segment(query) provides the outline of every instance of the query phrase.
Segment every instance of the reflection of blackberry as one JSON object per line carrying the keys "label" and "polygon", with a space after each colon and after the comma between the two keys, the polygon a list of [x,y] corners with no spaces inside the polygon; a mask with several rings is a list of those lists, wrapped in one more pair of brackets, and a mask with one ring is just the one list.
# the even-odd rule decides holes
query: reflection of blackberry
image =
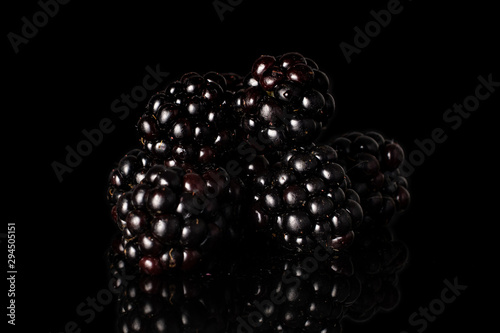
{"label": "reflection of blackberry", "polygon": [[341,332],[347,318],[353,321],[365,321],[381,310],[390,310],[396,305],[399,298],[398,285],[398,276],[407,258],[405,245],[393,239],[387,228],[368,228],[363,230],[349,251],[330,254],[322,250],[311,254],[278,252],[271,256],[263,248],[247,256],[238,254],[237,260],[231,262],[215,259],[212,266],[203,274],[177,271],[163,276],[153,276],[145,274],[123,257],[123,243],[115,242],[109,253],[110,271],[118,295],[117,332],[235,332]]}
{"label": "reflection of blackberry", "polygon": [[355,302],[360,292],[360,282],[353,276],[342,272],[353,272],[348,258],[325,257],[321,256],[316,257],[304,255],[289,255],[274,258],[260,259],[258,264],[237,275],[236,292],[237,301],[240,305],[231,324],[230,332],[341,332],[341,322],[347,308]]}
{"label": "reflection of blackberry", "polygon": [[223,279],[215,279],[209,276],[185,275],[176,274],[163,277],[145,275],[131,268],[129,264],[118,255],[111,255],[111,276],[116,279],[115,287],[118,294],[118,313],[116,325],[117,332],[146,332],[151,333],[158,332],[224,332],[227,324],[229,306],[226,301],[224,291],[226,287]]}
{"label": "reflection of blackberry", "polygon": [[399,302],[400,296],[398,276],[400,272],[406,265],[408,258],[408,251],[405,245],[400,241],[394,239],[390,230],[385,227],[376,227],[363,230],[357,235],[355,244],[351,247],[350,251],[354,267],[355,274],[362,284],[362,291],[356,303],[348,309],[347,316],[354,321],[365,321],[369,319],[379,311],[388,311],[394,309]]}
{"label": "reflection of blackberry", "polygon": [[[172,270],[189,270],[198,266],[199,262],[208,257],[225,243],[237,237],[239,228],[237,226],[242,193],[241,183],[238,178],[231,178],[223,168],[205,166],[200,172],[187,172],[178,167],[168,167],[162,164],[151,165],[148,170],[141,170],[127,189],[111,197],[113,217],[123,234],[123,247],[128,260],[139,265],[144,272],[153,275]],[[111,176],[112,181],[115,174],[114,170]]]}
{"label": "reflection of blackberry", "polygon": [[410,197],[407,180],[400,173],[399,169],[404,159],[404,151],[398,143],[384,138],[381,134],[372,131],[364,133],[352,132],[332,140],[332,147],[336,149],[339,157],[339,163],[344,166],[352,183],[352,187],[360,196],[366,223],[387,223],[395,213],[405,210],[409,206]]}
{"label": "reflection of blackberry", "polygon": [[271,234],[281,242],[285,247],[301,251],[311,251],[318,245],[328,248],[338,250],[346,248],[352,241],[354,236],[353,228],[359,224],[363,217],[357,194],[349,188],[349,179],[340,165],[336,163],[337,153],[330,146],[311,146],[306,148],[296,148],[285,153],[282,161],[274,165],[263,173],[255,177],[253,186],[254,202],[250,210],[251,219],[255,228],[262,230],[266,234]]}
{"label": "reflection of blackberry", "polygon": [[179,80],[169,84],[165,90],[157,93],[149,100],[146,111],[141,117],[137,125],[138,130],[144,147],[158,158],[169,161],[171,165],[195,165],[212,163],[232,148],[234,137],[236,133],[235,118],[229,108],[232,98],[231,89],[238,89],[241,84],[241,78],[235,74],[220,74],[213,72],[209,72],[203,75],[191,72],[183,75]]}
{"label": "reflection of blackberry", "polygon": [[335,107],[334,99],[329,92],[329,80],[326,74],[318,69],[317,65],[313,60],[304,58],[301,54],[292,52],[278,57],[270,56],[262,56],[255,61],[251,73],[252,79],[247,82],[250,86],[236,94],[235,105],[236,109],[241,115],[241,127],[248,140],[257,139],[259,146],[264,146],[265,151],[283,151],[288,148],[312,143],[318,136],[322,128],[333,115]]}

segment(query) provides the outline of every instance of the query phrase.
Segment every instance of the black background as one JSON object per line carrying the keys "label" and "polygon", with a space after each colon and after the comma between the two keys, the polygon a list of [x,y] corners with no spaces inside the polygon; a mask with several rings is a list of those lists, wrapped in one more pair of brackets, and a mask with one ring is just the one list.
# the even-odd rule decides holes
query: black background
{"label": "black background", "polygon": [[[439,127],[446,131],[447,139],[416,169],[411,178],[412,205],[395,226],[396,235],[406,243],[410,251],[410,263],[400,277],[402,297],[399,307],[391,313],[377,315],[372,321],[361,325],[346,324],[345,332],[416,332],[408,323],[409,315],[439,296],[444,287],[443,279],[455,279],[468,287],[425,332],[453,331],[468,326],[479,332],[488,327],[498,285],[493,278],[498,252],[496,245],[498,165],[496,133],[499,92],[494,93],[454,131],[442,120],[445,111],[474,93],[480,75],[500,81],[498,42],[499,24],[492,6],[470,1],[444,4],[424,0],[402,1],[403,10],[348,63],[339,46],[342,41],[353,45],[356,25],[362,29],[373,19],[369,12],[387,8],[388,1],[244,1],[220,20],[211,1],[177,1],[105,2],[73,1],[60,7],[55,17],[15,53],[6,36],[10,31],[20,35],[23,15],[30,19],[40,8],[35,0],[4,5],[3,53],[4,57],[2,128],[4,192],[3,223],[17,222],[16,262],[18,273],[16,282],[17,330],[29,326],[39,332],[61,332],[68,321],[76,321],[84,332],[113,331],[114,308],[111,304],[88,325],[75,312],[76,306],[107,286],[107,268],[104,256],[114,229],[105,200],[108,173],[121,156],[138,143],[134,128],[144,103],[122,121],[111,110],[111,102],[142,82],[147,66],[171,73],[169,79],[189,71],[210,71],[246,73],[259,55],[297,51],[313,59],[331,76],[338,110],[332,136],[351,130],[376,129],[400,142],[408,153],[418,148],[413,140],[429,139],[433,129]],[[96,128],[102,118],[110,118],[116,127],[88,156],[59,182],[51,166],[54,160],[64,163],[66,144],[74,148],[83,139],[82,130]],[[2,292],[2,309],[6,306],[6,291]]]}

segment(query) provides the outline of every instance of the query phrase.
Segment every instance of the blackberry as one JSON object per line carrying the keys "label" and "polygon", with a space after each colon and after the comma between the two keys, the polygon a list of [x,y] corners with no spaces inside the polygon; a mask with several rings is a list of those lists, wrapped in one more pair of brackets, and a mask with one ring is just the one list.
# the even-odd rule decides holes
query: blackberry
{"label": "blackberry", "polygon": [[254,62],[251,72],[251,76],[246,81],[247,87],[237,93],[234,102],[234,108],[239,112],[241,128],[246,138],[256,140],[265,148],[264,152],[283,151],[295,147],[311,144],[318,136],[322,128],[332,118],[335,108],[335,103],[330,91],[329,77],[320,70],[315,62],[295,52],[290,52],[277,57],[266,55],[261,56]]}
{"label": "blackberry", "polygon": [[287,249],[302,251],[313,251],[318,245],[329,249],[340,250],[344,249],[351,244],[354,236],[353,230],[361,221],[363,217],[358,195],[350,187],[350,181],[343,168],[337,161],[337,152],[330,146],[313,146],[296,148],[284,153],[282,160],[254,178],[253,190],[254,200],[249,213],[252,225],[264,234],[271,235],[283,244]]}
{"label": "blackberry", "polygon": [[387,224],[395,213],[401,212],[408,208],[410,200],[407,179],[400,173],[400,167],[404,159],[404,152],[402,148],[397,142],[385,138],[378,132],[370,131],[365,133],[357,132],[350,132],[334,139],[331,144],[337,151],[339,158],[339,163],[345,168],[352,183],[352,187],[360,196],[365,218],[367,224],[377,223]]}
{"label": "blackberry", "polygon": [[[129,261],[137,265],[146,273],[156,275],[173,270],[190,270],[200,266],[200,262],[209,257],[239,237],[239,229],[238,222],[243,193],[241,181],[237,178],[231,178],[223,168],[212,166],[200,167],[200,172],[186,171],[179,167],[170,167],[163,164],[152,164],[147,171],[142,169],[131,176],[134,180],[119,192],[110,190],[113,218],[122,232],[124,253]],[[111,183],[116,178],[118,173],[114,169],[111,173]]]}
{"label": "blackberry", "polygon": [[242,79],[234,73],[222,74],[214,72],[209,72],[203,75],[194,72],[190,72],[183,75],[180,79],[169,84],[164,91],[159,92],[152,96],[147,105],[146,111],[138,121],[137,127],[143,147],[149,151],[156,157],[169,162],[172,165],[193,167],[197,165],[214,163],[229,150],[234,146],[233,140],[236,134],[236,117],[229,109],[233,96],[233,89],[238,89],[242,83]]}

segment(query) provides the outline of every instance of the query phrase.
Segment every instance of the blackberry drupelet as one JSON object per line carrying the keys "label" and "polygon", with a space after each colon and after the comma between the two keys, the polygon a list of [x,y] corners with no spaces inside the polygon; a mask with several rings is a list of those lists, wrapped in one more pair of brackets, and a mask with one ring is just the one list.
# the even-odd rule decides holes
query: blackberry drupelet
{"label": "blackberry drupelet", "polygon": [[394,214],[403,211],[408,208],[410,200],[407,180],[401,173],[399,168],[404,160],[404,152],[402,148],[397,142],[385,138],[379,133],[370,131],[365,133],[357,132],[350,132],[334,139],[331,143],[332,147],[336,149],[339,157],[339,162],[345,169],[352,183],[352,187],[360,196],[366,224],[384,224],[389,223]]}
{"label": "blackberry drupelet", "polygon": [[246,138],[250,141],[257,141],[263,152],[283,151],[296,147],[311,144],[318,136],[321,130],[333,116],[335,108],[335,103],[330,91],[329,77],[320,70],[315,62],[295,52],[290,52],[277,57],[266,55],[261,56],[254,62],[251,72],[251,76],[245,80],[246,88],[237,92],[233,107],[240,113],[240,126]]}
{"label": "blackberry drupelet", "polygon": [[156,157],[166,161],[171,165],[192,167],[197,165],[214,163],[222,156],[234,147],[234,140],[236,133],[236,115],[228,108],[232,102],[234,90],[238,90],[242,83],[242,79],[235,73],[221,74],[214,72],[209,72],[203,75],[192,72],[183,75],[180,79],[169,84],[166,89],[153,95],[149,101],[145,112],[138,122],[137,127],[143,147],[149,151]]}
{"label": "blackberry drupelet", "polygon": [[[123,247],[126,258],[131,262],[138,265],[145,272],[152,275],[160,274],[165,271],[179,270],[189,270],[199,267],[200,261],[208,258],[231,242],[239,239],[239,222],[243,191],[240,179],[230,177],[222,167],[206,166],[198,172],[186,171],[179,167],[169,167],[162,164],[154,164],[146,171],[141,171],[129,188],[119,193],[115,191],[111,197],[112,215],[123,236]],[[115,170],[111,174],[111,180],[114,180]]]}
{"label": "blackberry drupelet", "polygon": [[363,216],[358,196],[350,187],[350,181],[341,165],[337,163],[337,152],[330,146],[314,146],[295,148],[285,153],[281,161],[273,165],[269,169],[254,177],[254,182],[252,189],[254,200],[249,212],[252,228],[258,229],[261,233],[276,239],[286,248],[297,251],[312,251],[318,246],[333,250],[342,250],[346,248],[352,243],[354,235],[353,229],[361,223]]}

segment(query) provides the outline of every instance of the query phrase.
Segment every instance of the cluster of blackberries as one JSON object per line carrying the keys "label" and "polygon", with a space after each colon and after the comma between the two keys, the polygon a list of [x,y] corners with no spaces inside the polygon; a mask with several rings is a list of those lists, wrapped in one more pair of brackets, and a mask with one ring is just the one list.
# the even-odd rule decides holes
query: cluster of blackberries
{"label": "cluster of blackberries", "polygon": [[397,171],[405,156],[400,146],[376,133],[349,133],[325,144],[318,143],[318,139],[334,116],[335,104],[328,77],[314,61],[295,52],[276,56],[261,56],[256,60],[246,76],[228,73],[209,72],[203,75],[191,72],[185,74],[151,97],[137,123],[140,146],[128,152],[111,172],[109,179],[108,196],[113,218],[121,232],[120,248],[125,258],[149,275],[198,269],[208,265],[213,258],[232,251],[232,245],[251,252],[250,246],[285,249],[293,253],[312,253],[320,249],[330,251],[344,251],[353,243],[357,230],[367,225],[388,223],[394,213],[408,208],[409,198],[406,179]]}

